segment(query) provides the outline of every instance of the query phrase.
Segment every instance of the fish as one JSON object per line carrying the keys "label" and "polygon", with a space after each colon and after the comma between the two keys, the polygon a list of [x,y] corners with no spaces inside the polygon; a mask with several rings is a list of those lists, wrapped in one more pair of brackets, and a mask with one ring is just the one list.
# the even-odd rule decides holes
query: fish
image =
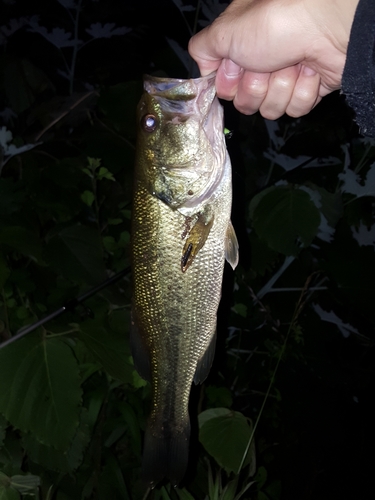
{"label": "fish", "polygon": [[225,258],[234,269],[238,262],[238,242],[230,219],[232,198],[231,163],[226,147],[223,129],[223,109],[216,96],[215,74],[195,79],[178,79],[144,76],[144,91],[137,108],[137,135],[132,220],[131,253],[133,282],[131,324],[131,345],[135,368],[143,378],[151,383],[152,393],[151,408],[144,439],[142,465],[142,478],[147,487],[152,488],[165,477],[175,486],[184,478],[188,463],[190,428],[188,405],[192,383],[201,384],[208,375],[214,356],[216,337],[217,310],[220,300]]}

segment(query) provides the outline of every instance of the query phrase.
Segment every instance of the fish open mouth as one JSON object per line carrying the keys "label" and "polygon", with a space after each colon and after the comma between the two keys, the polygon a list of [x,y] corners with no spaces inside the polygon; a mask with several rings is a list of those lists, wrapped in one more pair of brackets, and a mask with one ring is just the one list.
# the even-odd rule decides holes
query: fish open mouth
{"label": "fish open mouth", "polygon": [[[174,196],[170,196],[169,205],[176,207],[190,209],[198,205],[209,198],[220,182],[223,174],[223,169],[217,167],[225,163],[226,148],[223,133],[223,110],[216,96],[215,80],[216,72],[206,76],[194,79],[177,79],[163,78],[146,75],[144,79],[144,87],[147,93],[155,99],[159,104],[164,116],[168,117],[168,123],[178,125],[191,120],[200,126],[202,140],[207,146],[207,154],[192,166],[189,159],[186,164],[179,164],[165,165],[163,169],[166,176],[176,180],[180,178],[183,183],[190,176],[191,182],[188,187],[195,195],[186,197],[184,190],[178,190],[181,196],[173,189]],[[201,183],[200,178],[206,180]],[[194,145],[198,148],[198,144]],[[199,189],[195,188],[199,185]]]}

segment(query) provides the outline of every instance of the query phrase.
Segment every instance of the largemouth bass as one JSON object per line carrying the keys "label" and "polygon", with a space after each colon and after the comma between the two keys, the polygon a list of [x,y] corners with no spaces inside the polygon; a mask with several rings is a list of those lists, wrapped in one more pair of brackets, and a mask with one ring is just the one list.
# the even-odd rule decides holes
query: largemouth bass
{"label": "largemouth bass", "polygon": [[238,243],[230,220],[231,204],[231,167],[223,132],[223,110],[216,96],[213,76],[187,80],[145,77],[144,92],[137,109],[138,124],[132,232],[133,293],[131,342],[135,366],[142,377],[152,383],[152,406],[145,435],[142,467],[144,480],[150,488],[166,476],[175,486],[181,480],[187,467],[190,430],[188,404],[192,382],[200,383],[207,377],[214,356],[217,314],[221,293],[222,278],[225,257],[234,269],[238,261]]}

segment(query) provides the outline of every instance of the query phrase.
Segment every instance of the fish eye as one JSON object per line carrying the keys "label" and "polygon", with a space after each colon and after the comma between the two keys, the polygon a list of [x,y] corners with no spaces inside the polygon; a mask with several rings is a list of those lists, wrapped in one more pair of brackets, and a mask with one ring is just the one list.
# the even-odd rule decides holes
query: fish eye
{"label": "fish eye", "polygon": [[158,124],[157,117],[156,119],[155,115],[149,114],[147,114],[142,117],[141,122],[142,128],[147,132],[153,132],[156,128]]}

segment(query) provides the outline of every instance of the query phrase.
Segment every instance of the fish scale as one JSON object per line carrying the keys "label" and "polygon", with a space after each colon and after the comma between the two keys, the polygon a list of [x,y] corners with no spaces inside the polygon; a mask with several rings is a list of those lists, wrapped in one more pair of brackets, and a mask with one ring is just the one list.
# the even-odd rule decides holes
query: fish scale
{"label": "fish scale", "polygon": [[[187,465],[190,430],[188,406],[192,382],[202,382],[208,373],[213,356],[217,309],[220,300],[223,269],[225,258],[235,267],[238,247],[230,221],[231,199],[231,169],[222,131],[222,109],[215,96],[212,77],[193,80],[158,79],[150,77],[145,82],[146,91],[138,107],[139,126],[138,131],[132,226],[133,295],[132,312],[132,349],[135,365],[141,376],[150,381],[152,386],[151,410],[145,435],[143,458],[143,480],[151,487],[166,476],[176,485],[182,478]],[[187,265],[183,265],[185,254]]]}

